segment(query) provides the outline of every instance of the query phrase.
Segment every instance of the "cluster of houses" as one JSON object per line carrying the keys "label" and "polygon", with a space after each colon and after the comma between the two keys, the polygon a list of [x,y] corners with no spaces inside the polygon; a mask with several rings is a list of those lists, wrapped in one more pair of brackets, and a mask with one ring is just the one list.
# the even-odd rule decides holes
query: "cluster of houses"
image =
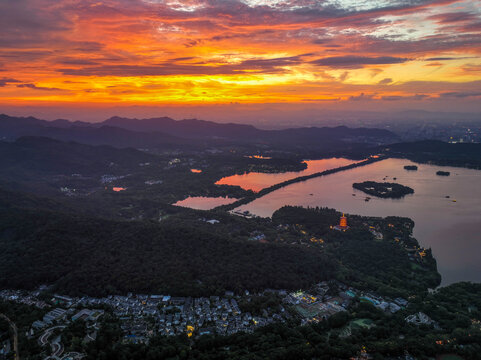
{"label": "cluster of houses", "polygon": [[80,299],[79,303],[85,306],[97,306],[101,304],[110,306],[115,314],[121,321],[125,336],[125,341],[137,343],[142,342],[147,342],[149,337],[157,333],[163,335],[177,335],[185,333],[189,336],[195,335],[217,334],[224,335],[233,334],[240,331],[251,332],[257,327],[264,326],[270,323],[283,321],[289,316],[287,312],[280,314],[263,314],[263,316],[256,316],[242,312],[237,301],[241,298],[228,291],[224,297],[215,296],[198,298],[184,297],[175,297],[159,295],[142,295],[112,296],[100,299],[87,297]]}
{"label": "cluster of houses", "polygon": [[[139,295],[129,294],[125,296],[111,296],[103,298],[85,297],[80,298],[55,295],[50,302],[56,306],[43,317],[32,324],[32,335],[53,326],[80,319],[96,323],[104,311],[95,309],[108,307],[112,309],[114,315],[120,319],[126,342],[148,342],[149,337],[155,334],[168,335],[177,335],[186,333],[188,336],[212,334],[227,335],[241,331],[246,332],[253,332],[255,328],[276,322],[282,322],[291,316],[282,306],[278,313],[264,311],[262,316],[255,316],[247,312],[242,312],[238,303],[241,299],[249,301],[251,295],[247,291],[241,296],[228,291],[223,297],[215,296],[198,298],[184,297],[175,297],[160,295]],[[40,291],[30,292],[15,290],[2,290],[0,294],[0,298],[43,308],[52,307],[45,302],[38,299]]]}
{"label": "cluster of houses", "polygon": [[403,246],[406,251],[407,251],[409,260],[415,262],[417,262],[421,264],[424,263],[425,257],[427,256],[427,252],[425,248],[419,246],[413,245],[408,245],[404,243],[404,241],[397,237],[393,239],[402,246]]}
{"label": "cluster of houses", "polygon": [[416,326],[425,325],[433,326],[436,329],[440,329],[440,328],[437,322],[433,320],[427,315],[425,313],[419,312],[414,314],[413,314],[406,317],[405,320],[407,322],[416,325]]}
{"label": "cluster of houses", "polygon": [[248,240],[255,241],[263,242],[267,242],[266,240],[266,236],[265,234],[261,232],[256,230],[256,231],[251,232],[249,236]]}
{"label": "cluster of houses", "polygon": [[393,300],[381,297],[368,292],[363,292],[336,281],[330,283],[337,287],[336,291],[329,291],[330,287],[328,282],[324,281],[316,285],[313,289],[312,294],[304,291],[293,292],[287,295],[284,301],[293,307],[302,318],[302,324],[321,321],[329,317],[338,312],[345,311],[356,297],[362,302],[368,302],[385,312],[390,313],[395,313],[408,305],[408,301],[402,298],[397,298]]}
{"label": "cluster of houses", "polygon": [[[49,345],[52,349],[52,355],[46,357],[46,359],[79,360],[85,357],[85,354],[74,352],[64,353],[64,348],[61,342],[61,337],[53,335],[54,331],[60,331],[65,328],[71,323],[80,320],[87,322],[87,334],[82,342],[87,342],[94,341],[100,328],[99,320],[104,314],[104,310],[96,309],[79,308],[81,304],[77,299],[58,295],[54,295],[48,303],[38,299],[41,291],[28,292],[17,290],[0,290],[0,299],[6,300],[50,310],[42,318],[33,322],[29,330],[25,335],[29,338],[36,337],[41,346],[45,346]],[[1,356],[7,354],[12,350],[4,346],[0,354]]]}
{"label": "cluster of houses", "polygon": [[[40,331],[66,319],[73,321],[80,319],[95,323],[104,312],[98,308],[110,308],[115,316],[120,319],[126,342],[147,342],[153,334],[172,335],[186,334],[190,336],[211,334],[228,335],[240,332],[252,332],[257,328],[272,323],[285,321],[293,315],[300,318],[302,324],[320,321],[347,309],[355,298],[372,304],[385,312],[394,313],[407,306],[408,302],[404,299],[386,299],[368,292],[363,292],[336,281],[324,282],[315,285],[310,292],[300,291],[288,293],[284,290],[266,290],[262,293],[253,295],[247,291],[240,296],[228,291],[223,297],[215,296],[197,298],[187,297],[173,297],[166,295],[142,295],[110,296],[102,298],[86,297],[70,297],[55,295],[50,302],[56,306],[41,319],[32,324],[33,331]],[[256,315],[242,311],[239,302],[250,302],[254,296],[263,295],[271,292],[283,300],[277,309],[264,309]],[[28,292],[13,290],[2,290],[0,294],[0,298],[43,308],[51,306],[38,298],[39,292]]]}
{"label": "cluster of houses", "polygon": [[381,231],[375,227],[373,226],[369,226],[369,230],[374,237],[378,240],[383,240],[384,237]]}
{"label": "cluster of houses", "polygon": [[124,178],[127,176],[118,176],[107,174],[106,175],[102,175],[100,181],[103,184],[108,184],[114,181],[116,181]]}
{"label": "cluster of houses", "polygon": [[406,247],[406,251],[408,252],[408,256],[411,261],[422,263],[424,262],[424,259],[427,254],[425,249],[426,248],[413,246],[414,247]]}
{"label": "cluster of houses", "polygon": [[81,298],[73,298],[59,295],[55,295],[50,299],[49,303],[38,299],[41,291],[36,291],[28,292],[20,290],[0,290],[0,299],[37,307],[37,308],[50,310],[40,319],[33,322],[31,329],[32,334],[38,331],[54,326],[61,325],[70,321],[76,321],[80,319],[87,322],[96,323],[105,312],[100,309],[96,309],[82,308],[85,303]]}
{"label": "cluster of houses", "polygon": [[[409,260],[420,263],[422,264],[427,254],[425,248],[419,246],[406,244],[399,236],[394,237],[394,241],[403,247],[407,251]],[[364,223],[364,224],[375,238],[375,239],[380,240],[384,240],[384,235],[381,228],[378,224]],[[403,229],[412,229],[412,225],[407,222],[403,224]],[[388,227],[392,228],[396,227],[392,224],[388,224]]]}
{"label": "cluster of houses", "polygon": [[33,329],[41,329],[45,328],[50,325],[53,325],[55,321],[56,322],[63,319],[66,315],[67,311],[64,309],[60,308],[56,308],[45,314],[42,320],[38,320],[33,323],[32,326]]}
{"label": "cluster of houses", "polygon": [[39,299],[40,291],[28,292],[23,292],[19,290],[0,290],[0,299],[11,301],[18,303],[36,307],[40,309],[50,307],[45,301]]}

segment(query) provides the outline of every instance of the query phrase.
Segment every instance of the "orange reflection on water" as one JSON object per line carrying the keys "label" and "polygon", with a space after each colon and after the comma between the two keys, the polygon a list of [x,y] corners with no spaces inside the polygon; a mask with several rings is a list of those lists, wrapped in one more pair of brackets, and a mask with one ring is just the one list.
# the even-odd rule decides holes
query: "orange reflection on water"
{"label": "orange reflection on water", "polygon": [[198,169],[191,169],[189,170],[193,173],[202,173],[202,170]]}
{"label": "orange reflection on water", "polygon": [[225,205],[232,203],[239,200],[235,198],[223,197],[201,197],[203,196],[192,197],[190,196],[185,199],[177,202],[171,205],[177,206],[186,207],[199,210],[209,210],[214,208],[218,206]]}
{"label": "orange reflection on water", "polygon": [[111,189],[115,192],[125,191],[126,189],[127,188],[119,187],[114,187]]}
{"label": "orange reflection on water", "polygon": [[301,176],[309,175],[315,173],[348,165],[357,161],[343,158],[328,158],[330,159],[312,160],[303,161],[308,165],[306,169],[302,171],[296,172],[272,173],[265,173],[253,172],[221,178],[220,180],[215,183],[218,185],[226,185],[239,186],[246,190],[250,190],[257,192],[265,188],[284,181]]}

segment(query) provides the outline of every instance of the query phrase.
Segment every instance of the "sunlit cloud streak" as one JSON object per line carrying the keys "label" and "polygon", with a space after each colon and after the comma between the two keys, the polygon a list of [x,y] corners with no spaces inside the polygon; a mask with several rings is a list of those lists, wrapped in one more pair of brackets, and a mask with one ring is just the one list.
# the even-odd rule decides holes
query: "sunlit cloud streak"
{"label": "sunlit cloud streak", "polygon": [[481,77],[481,0],[380,0],[376,1],[332,0],[103,0],[18,0],[0,2],[0,19],[3,30],[0,34],[0,104],[17,103],[24,105],[44,103],[123,104],[141,105],[164,104],[187,106],[199,104],[262,103],[344,102],[353,104],[366,101],[388,104],[413,101],[431,106],[436,99],[447,98],[460,103],[477,100],[476,89],[471,88]]}

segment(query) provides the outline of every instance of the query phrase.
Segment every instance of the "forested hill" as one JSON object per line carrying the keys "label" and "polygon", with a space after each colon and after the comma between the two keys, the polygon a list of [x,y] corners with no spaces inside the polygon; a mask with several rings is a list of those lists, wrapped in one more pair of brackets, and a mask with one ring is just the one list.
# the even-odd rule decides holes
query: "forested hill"
{"label": "forested hill", "polygon": [[[285,206],[273,213],[272,219],[275,224],[290,224],[323,239],[325,245],[331,244],[333,246],[325,246],[325,251],[330,257],[339,261],[342,269],[337,277],[357,288],[375,289],[381,293],[397,296],[404,292],[403,296],[409,296],[409,292],[420,291],[439,286],[441,278],[437,270],[436,262],[432,255],[430,250],[426,250],[427,255],[423,262],[423,266],[413,266],[409,259],[406,247],[420,248],[419,243],[412,236],[413,221],[407,218],[394,217],[380,218],[372,218],[355,215],[348,215],[349,230],[345,232],[331,231],[331,225],[337,223],[341,214],[332,209],[322,208],[308,208]],[[374,225],[385,235],[383,241],[377,241],[368,230],[367,224]],[[395,237],[402,240],[406,245],[400,246]]]}
{"label": "forested hill", "polygon": [[223,124],[210,121],[191,119],[180,120],[178,121],[168,117],[164,117],[144,119],[134,119],[115,116],[100,123],[102,125],[112,126],[134,131],[153,132],[162,132],[172,135],[185,138],[212,138],[217,137],[224,138],[239,139],[243,138],[247,139],[251,139],[258,136],[262,131],[250,125],[227,123]]}
{"label": "forested hill", "polygon": [[2,169],[2,174],[14,171],[19,168],[28,169],[42,173],[54,172],[71,174],[72,173],[89,173],[104,172],[109,166],[113,170],[120,168],[128,169],[136,166],[140,163],[155,161],[157,157],[131,148],[119,149],[109,146],[91,146],[73,142],[64,142],[42,137],[23,137],[13,142],[0,142],[0,165]]}
{"label": "forested hill", "polygon": [[50,211],[7,207],[0,200],[0,288],[34,288],[42,284],[54,284],[59,291],[65,293],[99,295],[131,292],[166,293],[173,295],[206,295],[219,294],[226,290],[258,290],[268,288],[296,289],[332,277],[335,271],[335,264],[317,250],[282,244],[269,244],[231,239],[227,234],[206,231],[190,223],[181,227],[172,223],[110,221],[79,215],[68,215]]}
{"label": "forested hill", "polygon": [[11,141],[25,136],[46,137],[63,141],[73,141],[93,145],[109,145],[122,148],[125,147],[153,147],[157,148],[181,146],[189,146],[189,142],[176,137],[158,132],[150,133],[127,130],[122,128],[110,126],[94,126],[89,123],[70,122],[66,120],[48,121],[37,119],[33,117],[12,117],[0,114],[0,139]]}
{"label": "forested hill", "polygon": [[481,169],[481,144],[477,143],[448,143],[440,141],[428,140],[422,141],[391,144],[388,148],[380,148],[379,150],[390,156],[397,157],[405,157],[418,162],[432,162],[441,165],[467,167]]}
{"label": "forested hill", "polygon": [[29,117],[25,118],[0,115],[0,139],[14,140],[22,136],[43,136],[65,141],[75,141],[83,143],[96,145],[103,144],[119,147],[163,148],[180,146],[185,147],[206,147],[238,144],[270,146],[287,150],[297,149],[330,151],[392,143],[399,139],[395,134],[387,130],[367,128],[325,127],[294,128],[282,130],[261,130],[249,125],[237,124],[226,124],[194,119],[182,120],[178,121],[168,118],[159,118],[139,120],[115,117],[99,123],[72,122],[65,120],[47,121]]}
{"label": "forested hill", "polygon": [[90,189],[94,186],[101,187],[100,178],[103,174],[124,175],[131,173],[132,169],[139,169],[139,164],[159,162],[158,157],[131,148],[119,149],[109,146],[93,146],[71,142],[63,142],[47,138],[37,137],[23,137],[13,142],[0,142],[0,182],[2,187],[17,191],[26,191],[38,194],[58,195],[64,183],[75,187],[78,182],[91,180]]}
{"label": "forested hill", "polygon": [[209,121],[194,119],[187,119],[177,121],[167,117],[144,119],[133,119],[118,117],[113,117],[100,124],[118,127],[130,130],[141,131],[159,131],[174,136],[186,138],[212,138],[217,137],[250,142],[256,141],[269,143],[306,141],[306,142],[334,140],[352,140],[356,139],[360,142],[387,142],[396,140],[398,137],[388,130],[369,128],[349,128],[345,126],[329,127],[310,127],[292,128],[281,130],[262,130],[250,125],[227,123],[218,123]]}

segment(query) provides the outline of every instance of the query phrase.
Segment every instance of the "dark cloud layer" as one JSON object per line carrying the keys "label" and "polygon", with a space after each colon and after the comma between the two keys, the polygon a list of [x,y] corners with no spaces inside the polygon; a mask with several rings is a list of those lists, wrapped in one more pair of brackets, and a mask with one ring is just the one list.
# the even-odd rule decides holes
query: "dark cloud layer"
{"label": "dark cloud layer", "polygon": [[464,92],[447,92],[441,93],[441,97],[446,97],[463,98],[476,97],[480,97],[481,95],[481,91],[468,91]]}
{"label": "dark cloud layer", "polygon": [[410,59],[397,57],[387,56],[374,57],[347,55],[345,56],[328,57],[312,61],[313,64],[321,66],[325,66],[333,68],[360,68],[366,65],[378,65],[395,64],[404,63]]}
{"label": "dark cloud layer", "polygon": [[26,88],[35,90],[46,91],[60,91],[63,89],[56,88],[44,87],[40,87],[32,83],[27,83],[23,84],[15,85],[19,88]]}
{"label": "dark cloud layer", "polygon": [[240,74],[248,72],[273,73],[286,71],[282,68],[291,65],[296,65],[302,62],[303,57],[310,55],[310,54],[296,56],[267,59],[249,59],[236,64],[209,65],[209,64],[200,65],[196,64],[179,64],[183,59],[175,61],[151,65],[126,65],[128,64],[95,66],[78,68],[66,68],[58,70],[64,75],[87,76],[155,76],[178,75],[217,75]]}
{"label": "dark cloud layer", "polygon": [[11,78],[0,78],[0,87],[4,87],[8,85],[9,84],[16,83],[20,83],[21,81]]}
{"label": "dark cloud layer", "polygon": [[[408,0],[358,1],[288,0],[279,1],[225,0],[0,0],[0,22],[4,31],[0,32],[0,95],[9,100],[25,93],[25,101],[48,94],[48,99],[106,101],[157,101],[192,102],[219,99],[223,101],[323,101],[328,98],[356,101],[433,101],[438,98],[446,101],[476,101],[478,90],[467,83],[481,77],[481,15],[468,0]],[[437,81],[444,81],[442,86],[437,86]]]}

